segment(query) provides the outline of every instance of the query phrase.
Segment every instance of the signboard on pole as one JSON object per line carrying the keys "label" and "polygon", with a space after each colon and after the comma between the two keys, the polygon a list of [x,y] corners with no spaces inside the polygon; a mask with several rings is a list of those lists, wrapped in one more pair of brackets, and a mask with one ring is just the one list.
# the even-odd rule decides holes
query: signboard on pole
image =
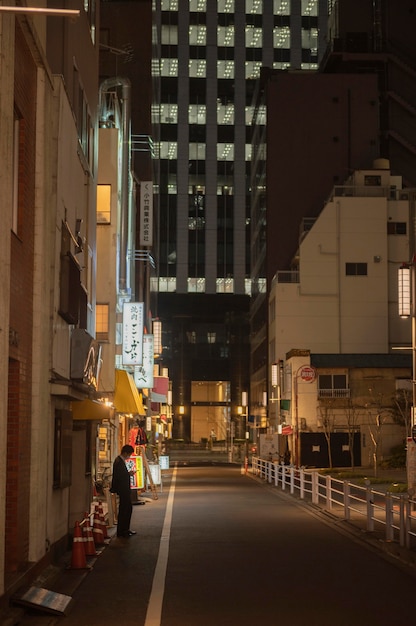
{"label": "signboard on pole", "polygon": [[134,470],[136,472],[130,476],[130,489],[144,489],[144,481],[143,460],[141,456],[132,455],[126,462],[126,465],[129,472]]}
{"label": "signboard on pole", "polygon": [[140,184],[140,245],[149,246],[153,245],[153,186],[152,181],[142,181]]}
{"label": "signboard on pole", "polygon": [[314,368],[309,366],[303,366],[301,369],[299,374],[301,379],[305,382],[312,382],[315,380],[316,372]]}

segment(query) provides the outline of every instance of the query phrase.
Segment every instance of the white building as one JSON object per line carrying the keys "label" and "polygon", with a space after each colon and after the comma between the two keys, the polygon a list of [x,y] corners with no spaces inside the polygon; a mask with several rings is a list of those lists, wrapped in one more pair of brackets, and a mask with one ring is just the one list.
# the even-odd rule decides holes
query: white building
{"label": "white building", "polygon": [[[293,272],[277,272],[270,292],[269,365],[280,363],[278,385],[282,401],[270,405],[269,417],[271,426],[287,423],[292,454],[296,457],[296,443],[304,433],[351,431],[351,412],[354,412],[354,429],[361,432],[361,464],[370,463],[377,415],[383,414],[382,440],[379,444],[378,454],[387,455],[393,444],[403,441],[403,432],[394,425],[390,409],[395,389],[408,385],[411,363],[404,352],[397,353],[393,348],[409,346],[411,335],[410,322],[399,318],[397,304],[397,271],[401,264],[408,261],[414,248],[411,227],[414,209],[414,191],[401,189],[401,177],[391,175],[388,162],[380,159],[374,163],[374,169],[356,171],[344,185],[334,188],[319,217],[301,233],[298,255],[293,261]],[[304,366],[312,367],[312,372],[304,371]]]}

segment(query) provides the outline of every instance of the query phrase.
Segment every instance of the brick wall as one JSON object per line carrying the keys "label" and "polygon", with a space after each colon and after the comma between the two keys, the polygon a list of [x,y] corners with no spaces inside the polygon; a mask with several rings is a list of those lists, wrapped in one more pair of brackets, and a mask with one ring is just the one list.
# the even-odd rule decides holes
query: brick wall
{"label": "brick wall", "polygon": [[36,67],[18,23],[16,29],[15,74],[15,111],[20,120],[19,175],[18,201],[19,207],[18,232],[11,235],[11,261],[8,408],[7,453],[5,564],[6,575],[24,569],[28,559],[29,531],[30,463],[31,449],[30,442],[31,420],[33,279],[34,251],[35,170]]}

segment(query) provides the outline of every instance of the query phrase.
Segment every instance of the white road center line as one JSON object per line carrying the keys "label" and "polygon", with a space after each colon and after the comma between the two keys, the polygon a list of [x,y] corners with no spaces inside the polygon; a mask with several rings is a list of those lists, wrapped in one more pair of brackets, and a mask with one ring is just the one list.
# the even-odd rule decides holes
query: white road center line
{"label": "white road center line", "polygon": [[177,467],[175,467],[169,492],[161,538],[157,563],[156,565],[145,623],[145,626],[160,626],[165,585],[166,574],[169,551],[169,545],[174,497],[175,487],[176,481]]}

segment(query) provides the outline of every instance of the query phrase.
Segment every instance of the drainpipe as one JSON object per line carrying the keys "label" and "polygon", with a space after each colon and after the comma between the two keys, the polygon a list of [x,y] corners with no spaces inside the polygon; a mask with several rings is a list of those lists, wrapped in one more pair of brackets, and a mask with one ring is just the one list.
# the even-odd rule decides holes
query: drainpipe
{"label": "drainpipe", "polygon": [[121,115],[122,117],[121,126],[122,146],[120,179],[121,185],[120,202],[121,206],[120,215],[119,256],[119,292],[127,292],[127,263],[128,241],[128,227],[131,209],[131,201],[132,191],[130,183],[131,157],[130,149],[131,141],[131,84],[128,78],[115,77],[104,80],[101,84],[99,90],[99,101],[100,123],[103,126],[108,124],[108,115],[113,112],[107,109],[104,95],[116,87],[122,87],[121,101],[122,105]]}

